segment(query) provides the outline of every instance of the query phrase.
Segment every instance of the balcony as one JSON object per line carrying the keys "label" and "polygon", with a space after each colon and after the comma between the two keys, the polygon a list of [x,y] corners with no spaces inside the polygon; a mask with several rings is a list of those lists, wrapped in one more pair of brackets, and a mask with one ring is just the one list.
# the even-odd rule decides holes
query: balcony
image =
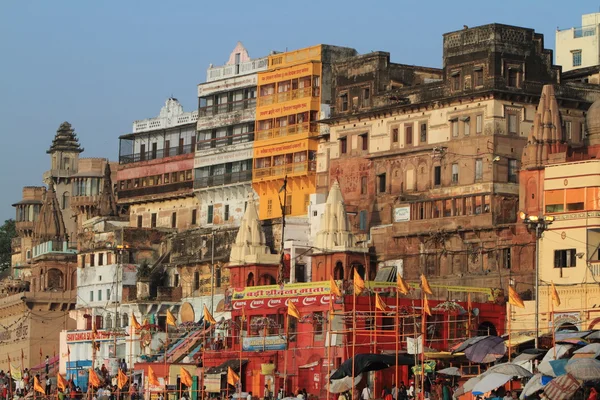
{"label": "balcony", "polygon": [[307,97],[319,97],[320,93],[320,87],[306,87],[284,92],[276,93],[258,97],[258,107],[266,106],[274,104]]}
{"label": "balcony", "polygon": [[48,241],[38,245],[33,248],[33,258],[51,254],[58,255],[73,255],[77,254],[77,242],[49,241]]}
{"label": "balcony", "polygon": [[186,145],[157,150],[152,150],[141,153],[137,153],[128,155],[121,155],[119,158],[119,164],[126,164],[147,161],[164,158],[177,156],[184,154],[189,154],[194,153],[195,145],[190,144]]}
{"label": "balcony", "polygon": [[34,228],[34,222],[32,221],[17,221],[15,224],[15,226],[16,230],[20,232],[27,231],[32,231]]}
{"label": "balcony", "polygon": [[72,207],[78,207],[93,206],[97,204],[101,197],[100,195],[95,195],[91,196],[71,196],[70,201],[71,208]]}
{"label": "balcony", "polygon": [[303,161],[289,164],[257,169],[253,169],[253,180],[277,179],[282,178],[285,176],[295,176],[311,174],[315,173],[316,169],[316,161]]}
{"label": "balcony", "polygon": [[198,141],[196,145],[198,151],[210,149],[223,147],[243,143],[252,142],[254,139],[254,132],[243,133],[245,134],[226,136],[227,137],[214,138]]}
{"label": "balcony", "polygon": [[124,199],[128,199],[145,196],[166,194],[184,191],[191,191],[193,187],[193,181],[189,180],[187,181],[179,182],[162,185],[141,187],[121,190],[118,191],[118,197],[120,201]]}
{"label": "balcony", "polygon": [[240,75],[248,74],[266,70],[268,66],[268,57],[265,57],[247,61],[239,64],[226,65],[218,67],[212,67],[207,70],[207,77],[206,81],[210,82]]}
{"label": "balcony", "polygon": [[199,178],[194,181],[194,189],[201,189],[216,186],[238,183],[243,182],[250,182],[252,179],[252,170],[246,170],[244,171],[234,172],[225,174]]}
{"label": "balcony", "polygon": [[256,106],[256,101],[255,97],[250,99],[245,99],[237,101],[226,103],[201,107],[198,109],[199,117],[208,117],[220,114],[223,114],[236,111],[240,111],[248,109],[254,109]]}
{"label": "balcony", "polygon": [[307,133],[309,137],[316,137],[319,133],[319,128],[318,124],[313,122],[314,123],[305,123],[301,124],[291,125],[264,130],[258,131],[256,133],[256,140],[265,140],[275,138]]}

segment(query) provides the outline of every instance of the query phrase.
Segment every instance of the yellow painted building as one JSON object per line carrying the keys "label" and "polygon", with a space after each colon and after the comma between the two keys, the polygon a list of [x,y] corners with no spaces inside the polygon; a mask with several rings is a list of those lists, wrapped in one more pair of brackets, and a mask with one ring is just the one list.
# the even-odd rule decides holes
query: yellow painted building
{"label": "yellow painted building", "polygon": [[[292,216],[306,215],[309,203],[309,195],[316,192],[316,156],[318,144],[317,139],[321,129],[317,121],[329,116],[329,106],[332,102],[331,65],[335,60],[356,55],[356,51],[352,49],[323,45],[318,45],[304,49],[271,55],[268,60],[269,69],[258,73],[257,101],[253,161],[253,187],[259,197],[259,216],[261,220],[281,217],[282,213],[280,204],[286,203],[286,215]],[[288,179],[287,186],[287,199],[283,198],[282,186],[286,175]]]}
{"label": "yellow painted building", "polygon": [[[547,165],[544,172],[544,192],[543,205],[544,215],[549,215],[555,218],[540,240],[540,256],[539,260],[540,274],[540,333],[549,332],[553,326],[556,330],[577,328],[579,330],[600,329],[600,160],[592,160]],[[513,309],[513,327],[517,330],[532,328],[534,317],[534,301],[526,301],[526,309]],[[551,303],[551,282],[555,283],[561,304],[557,306]]]}

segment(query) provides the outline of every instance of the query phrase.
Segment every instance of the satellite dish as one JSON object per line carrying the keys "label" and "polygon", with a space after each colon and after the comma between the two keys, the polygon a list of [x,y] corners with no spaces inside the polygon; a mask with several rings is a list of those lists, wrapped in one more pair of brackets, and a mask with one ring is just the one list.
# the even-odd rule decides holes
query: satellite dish
{"label": "satellite dish", "polygon": [[194,322],[195,320],[195,314],[192,305],[188,302],[184,302],[180,310],[180,316],[181,320],[183,323],[188,322]]}

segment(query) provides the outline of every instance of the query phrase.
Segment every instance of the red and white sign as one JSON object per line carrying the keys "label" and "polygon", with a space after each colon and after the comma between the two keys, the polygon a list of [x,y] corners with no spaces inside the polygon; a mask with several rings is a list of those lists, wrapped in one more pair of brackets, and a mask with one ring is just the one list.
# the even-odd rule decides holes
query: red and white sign
{"label": "red and white sign", "polygon": [[274,309],[287,307],[289,300],[300,308],[307,307],[329,306],[330,296],[328,293],[327,295],[305,296],[282,298],[261,299],[251,300],[233,300],[232,305],[234,310],[239,310],[243,309],[252,310],[265,308]]}

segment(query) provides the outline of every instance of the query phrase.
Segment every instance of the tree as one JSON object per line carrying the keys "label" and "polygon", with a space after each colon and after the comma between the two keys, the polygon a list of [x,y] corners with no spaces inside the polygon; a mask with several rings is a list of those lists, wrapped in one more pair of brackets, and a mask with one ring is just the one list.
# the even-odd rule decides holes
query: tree
{"label": "tree", "polygon": [[6,270],[10,268],[11,264],[12,247],[11,246],[12,240],[16,235],[15,221],[12,219],[7,219],[4,223],[0,228],[0,272]]}

